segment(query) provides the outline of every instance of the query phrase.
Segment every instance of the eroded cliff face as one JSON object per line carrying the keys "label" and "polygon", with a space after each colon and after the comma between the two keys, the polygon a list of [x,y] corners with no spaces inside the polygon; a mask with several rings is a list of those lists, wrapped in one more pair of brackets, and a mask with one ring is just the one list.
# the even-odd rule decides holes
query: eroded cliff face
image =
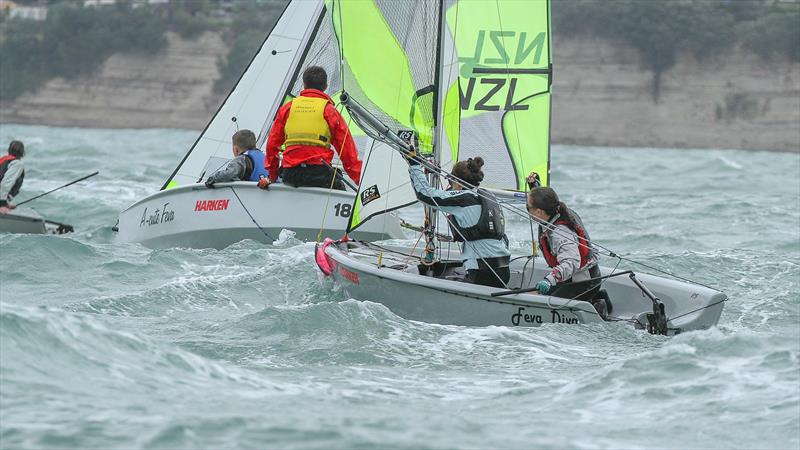
{"label": "eroded cliff face", "polygon": [[22,95],[14,103],[1,103],[2,122],[64,126],[112,128],[182,128],[202,130],[225,97],[213,92],[214,81],[218,78],[217,60],[227,54],[227,47],[218,33],[205,33],[196,40],[185,40],[172,33],[167,33],[168,45],[166,50],[155,55],[119,54],[112,56],[94,76],[73,80],[53,79],[36,93]]}
{"label": "eroded cliff face", "polygon": [[[554,143],[607,146],[725,148],[800,151],[800,64],[766,63],[749,53],[735,52],[720,56],[712,61],[697,61],[687,56],[663,76],[659,101],[655,103],[651,94],[653,73],[640,70],[638,56],[634,50],[621,44],[586,39],[556,41],[554,57],[555,64],[552,139]],[[109,59],[94,76],[76,80],[54,79],[38,92],[24,95],[14,102],[0,104],[0,121],[4,123],[27,123],[59,126],[203,129],[225,96],[213,93],[213,85],[218,76],[217,60],[228,52],[219,34],[206,33],[197,40],[189,41],[168,33],[169,47],[155,56],[116,55]]]}
{"label": "eroded cliff face", "polygon": [[653,72],[639,70],[638,54],[629,47],[596,40],[565,40],[554,43],[553,142],[605,146],[760,149],[790,151],[800,151],[800,63],[766,63],[754,55],[743,52],[732,52],[707,61],[697,61],[687,55],[682,56],[674,67],[663,75],[659,101],[654,103],[652,92]]}

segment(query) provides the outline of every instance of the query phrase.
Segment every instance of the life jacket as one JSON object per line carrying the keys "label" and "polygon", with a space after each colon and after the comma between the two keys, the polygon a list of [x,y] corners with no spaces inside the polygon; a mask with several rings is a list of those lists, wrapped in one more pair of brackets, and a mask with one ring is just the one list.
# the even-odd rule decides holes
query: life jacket
{"label": "life jacket", "polygon": [[253,165],[253,170],[252,170],[248,179],[250,181],[258,181],[262,176],[268,179],[268,171],[265,167],[264,161],[265,159],[265,154],[257,149],[249,149],[245,153],[251,161]]}
{"label": "life jacket", "polygon": [[322,98],[300,96],[293,99],[289,114],[284,129],[286,137],[285,144],[287,148],[294,145],[308,145],[315,146],[330,147],[331,143],[331,132],[328,124],[324,117],[324,112],[326,107],[330,100]]}
{"label": "life jacket", "polygon": [[481,214],[479,220],[475,225],[468,227],[461,227],[451,214],[449,224],[455,241],[462,242],[466,239],[468,241],[473,241],[483,239],[500,239],[505,240],[505,219],[501,208],[495,196],[491,192],[478,188],[478,200],[481,207]]}
{"label": "life jacket", "polygon": [[[14,155],[7,155],[0,158],[0,180],[2,180],[6,173],[11,162],[17,159]],[[23,169],[23,171],[14,184],[11,189],[9,193],[9,197],[15,197],[19,192],[21,188],[24,178],[25,173]],[[5,202],[9,200],[5,199],[0,199],[0,201]]]}
{"label": "life jacket", "polygon": [[[587,233],[582,225],[579,217],[570,210],[569,212],[573,225],[564,220],[558,220],[553,223],[554,227],[560,225],[565,225],[577,235],[578,239],[578,245],[580,257],[580,268],[584,268],[590,260],[592,252]],[[549,267],[554,267],[559,264],[557,256],[553,254],[549,239],[549,235],[540,225],[539,236],[539,246],[544,257]]]}

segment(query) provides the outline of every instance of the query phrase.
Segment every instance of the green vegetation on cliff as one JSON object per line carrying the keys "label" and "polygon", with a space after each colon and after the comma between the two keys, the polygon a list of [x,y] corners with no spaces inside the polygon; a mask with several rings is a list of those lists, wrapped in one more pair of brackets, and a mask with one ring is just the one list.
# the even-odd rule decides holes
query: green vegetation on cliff
{"label": "green vegetation on cliff", "polygon": [[124,4],[106,8],[78,8],[70,4],[58,4],[49,8],[46,20],[41,22],[26,20],[7,20],[3,22],[0,42],[0,99],[12,99],[24,92],[35,90],[52,77],[73,78],[93,72],[110,56],[118,52],[157,52],[167,44],[163,34],[165,28],[162,19],[150,9],[144,8],[133,9]]}
{"label": "green vegetation on cliff", "polygon": [[221,76],[216,85],[218,90],[226,91],[234,84],[286,4],[286,0],[238,0],[234,3],[217,0],[172,0],[165,4],[135,6],[130,2],[120,1],[113,5],[94,7],[82,7],[84,2],[49,0],[46,21],[10,19],[5,15],[0,15],[0,100],[11,100],[25,92],[34,91],[54,77],[72,78],[93,73],[114,53],[154,53],[164,49],[166,45],[165,31],[173,31],[187,39],[192,39],[207,31],[221,31],[231,46],[227,57],[218,62]]}
{"label": "green vegetation on cliff", "polygon": [[640,54],[642,67],[653,72],[652,93],[654,100],[658,101],[661,85],[661,76],[675,64],[678,54],[688,52],[700,61],[711,60],[737,46],[749,49],[765,59],[781,58],[800,63],[800,3],[775,0],[672,0],[668,1],[618,0],[553,0],[553,31],[556,37],[568,38],[578,36],[600,37],[623,42],[635,48]]}
{"label": "green vegetation on cliff", "polygon": [[265,39],[268,33],[278,19],[287,2],[280,0],[275,0],[268,2],[251,1],[247,2],[241,1],[237,4],[237,8],[234,12],[232,25],[225,30],[224,39],[230,44],[230,49],[226,57],[218,62],[220,77],[215,83],[215,91],[222,93],[231,90]]}

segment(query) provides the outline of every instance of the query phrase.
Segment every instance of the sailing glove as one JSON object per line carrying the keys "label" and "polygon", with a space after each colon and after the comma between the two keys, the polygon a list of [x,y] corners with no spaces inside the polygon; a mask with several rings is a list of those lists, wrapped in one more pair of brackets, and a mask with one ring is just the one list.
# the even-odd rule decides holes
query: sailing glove
{"label": "sailing glove", "polygon": [[551,288],[551,286],[550,282],[545,279],[543,279],[536,284],[536,288],[540,294],[548,294]]}
{"label": "sailing glove", "polygon": [[206,188],[210,189],[214,189],[214,181],[210,178],[206,180],[204,184]]}
{"label": "sailing glove", "polygon": [[529,189],[533,189],[536,187],[540,187],[541,185],[541,181],[539,175],[535,172],[531,172],[531,173],[526,179]]}
{"label": "sailing glove", "polygon": [[262,175],[259,180],[258,183],[258,187],[265,190],[268,190],[270,184],[271,184],[268,178],[267,178]]}

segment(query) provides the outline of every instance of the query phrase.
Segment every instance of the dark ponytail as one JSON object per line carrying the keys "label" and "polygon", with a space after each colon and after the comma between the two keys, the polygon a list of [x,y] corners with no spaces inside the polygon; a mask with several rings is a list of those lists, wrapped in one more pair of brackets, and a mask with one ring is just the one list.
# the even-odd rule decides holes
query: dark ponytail
{"label": "dark ponytail", "polygon": [[560,214],[559,221],[564,221],[568,227],[574,230],[575,226],[566,204],[560,201],[558,196],[552,188],[548,187],[535,187],[528,193],[528,206],[531,208],[538,208],[544,210],[551,218],[557,214]]}
{"label": "dark ponytail", "polygon": [[459,179],[473,186],[479,186],[484,177],[483,171],[481,169],[484,164],[484,160],[480,157],[476,157],[474,158],[470,158],[464,161],[457,162],[453,167],[452,174]]}

